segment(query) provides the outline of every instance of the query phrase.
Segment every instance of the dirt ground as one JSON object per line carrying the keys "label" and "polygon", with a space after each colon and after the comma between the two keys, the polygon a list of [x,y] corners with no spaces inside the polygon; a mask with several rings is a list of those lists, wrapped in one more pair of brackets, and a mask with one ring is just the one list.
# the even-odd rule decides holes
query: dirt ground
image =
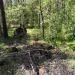
{"label": "dirt ground", "polygon": [[10,47],[11,48],[7,48],[11,51],[8,51],[7,55],[2,59],[0,61],[0,75],[75,75],[75,70],[70,67],[70,62],[67,60],[66,59],[67,55],[64,53],[60,52],[60,50],[55,48],[50,45],[42,44],[35,44],[31,45],[26,45],[22,47],[24,48],[19,49],[18,47],[17,50],[14,51],[14,48]]}

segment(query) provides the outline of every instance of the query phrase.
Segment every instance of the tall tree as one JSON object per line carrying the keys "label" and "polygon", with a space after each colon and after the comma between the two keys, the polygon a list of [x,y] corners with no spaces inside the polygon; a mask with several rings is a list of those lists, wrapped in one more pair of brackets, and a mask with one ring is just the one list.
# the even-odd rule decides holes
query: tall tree
{"label": "tall tree", "polygon": [[6,21],[5,12],[3,2],[3,0],[0,0],[0,4],[1,14],[3,27],[3,34],[4,38],[7,38],[8,36],[7,26]]}

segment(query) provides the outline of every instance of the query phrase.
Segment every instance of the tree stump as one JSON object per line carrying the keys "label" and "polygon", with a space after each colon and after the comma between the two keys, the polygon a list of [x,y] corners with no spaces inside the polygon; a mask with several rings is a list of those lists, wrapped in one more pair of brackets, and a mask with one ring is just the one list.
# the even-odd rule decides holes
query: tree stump
{"label": "tree stump", "polygon": [[22,29],[24,28],[19,27],[15,30],[14,34],[14,38],[15,36],[18,40],[19,39],[25,36],[26,37],[27,36],[27,32],[26,28]]}

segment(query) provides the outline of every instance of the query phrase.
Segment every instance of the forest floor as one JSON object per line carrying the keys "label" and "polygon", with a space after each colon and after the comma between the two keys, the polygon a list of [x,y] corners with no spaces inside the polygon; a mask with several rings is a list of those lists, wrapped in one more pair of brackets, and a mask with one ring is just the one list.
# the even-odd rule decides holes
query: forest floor
{"label": "forest floor", "polygon": [[[31,40],[31,43],[30,41],[27,37],[27,39],[24,38],[20,39],[13,39],[11,36],[10,38],[5,40],[3,39],[4,38],[0,39],[0,75],[75,75],[75,52],[67,52],[63,51],[58,48],[56,48],[53,46],[42,40],[35,41],[35,40]],[[29,29],[28,31],[28,34],[32,36],[29,36],[32,38],[30,39],[34,39],[35,37],[34,30],[32,30],[32,33]],[[13,33],[12,31],[12,35],[13,37]],[[36,32],[38,32],[37,29]],[[29,41],[26,40],[28,39]]]}
{"label": "forest floor", "polygon": [[18,43],[15,45],[16,44],[11,45],[10,41],[5,47],[0,49],[0,75],[75,75],[75,70],[72,66],[71,68],[71,62],[68,58],[67,60],[68,56],[69,58],[73,57],[73,59],[75,58],[75,54],[72,53],[72,54],[64,52],[60,52],[62,51],[44,42],[38,41],[32,41],[32,44],[24,44],[24,43],[22,44]]}

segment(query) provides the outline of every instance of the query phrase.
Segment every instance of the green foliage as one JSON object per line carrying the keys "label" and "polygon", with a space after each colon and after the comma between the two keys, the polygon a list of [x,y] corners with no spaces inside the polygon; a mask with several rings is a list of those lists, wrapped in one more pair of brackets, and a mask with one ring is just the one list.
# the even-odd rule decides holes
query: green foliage
{"label": "green foliage", "polygon": [[[44,19],[44,25],[45,31],[44,35],[45,33],[45,37],[44,41],[45,40],[50,43],[51,43],[56,46],[59,47],[63,45],[61,44],[66,45],[66,43],[68,43],[75,40],[75,1],[73,0],[35,0],[31,1],[31,0],[30,1],[19,3],[20,2],[15,2],[15,4],[11,6],[10,7],[10,3],[9,5],[6,9],[6,13],[8,25],[11,26],[12,26],[12,23],[15,27],[16,26],[20,24],[21,24],[27,27],[28,28],[37,28],[38,30],[38,27],[41,32],[41,22],[42,24],[41,20],[40,11],[41,13],[40,8],[40,3],[41,1],[41,6]],[[38,34],[35,32],[34,36],[35,36]],[[31,35],[34,35],[32,34],[31,33],[30,31],[30,34]],[[38,32],[39,34],[41,33],[39,32]],[[9,33],[10,35],[10,32]]]}

